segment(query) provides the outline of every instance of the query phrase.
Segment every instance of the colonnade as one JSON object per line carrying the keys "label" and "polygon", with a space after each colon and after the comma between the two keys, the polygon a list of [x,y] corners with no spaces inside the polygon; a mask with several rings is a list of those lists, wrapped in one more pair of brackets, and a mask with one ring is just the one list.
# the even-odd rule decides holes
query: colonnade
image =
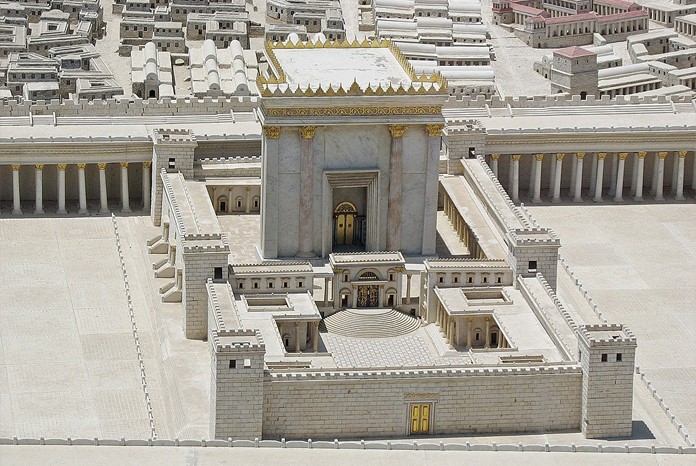
{"label": "colonnade", "polygon": [[[549,170],[548,196],[552,202],[560,202],[562,193],[563,165],[570,164],[570,179],[567,185],[569,194],[573,202],[583,202],[583,196],[600,203],[607,198],[616,202],[621,202],[626,200],[643,201],[646,195],[645,188],[655,200],[662,201],[668,194],[675,200],[684,200],[685,178],[685,164],[688,153],[693,157],[694,152],[682,151],[634,152],[605,152],[587,153],[583,152],[544,154],[491,154],[488,160],[491,169],[498,178],[501,157],[508,157],[508,174],[506,188],[513,202],[518,203],[520,199],[520,160],[524,157],[530,158],[528,195],[534,203],[542,203],[542,182],[544,166]],[[696,190],[696,161],[694,161],[691,179],[691,188]],[[665,175],[665,159],[672,158],[672,173]],[[651,178],[646,180],[646,158],[651,165]],[[666,181],[669,181],[669,191],[665,192]],[[630,162],[630,173],[627,173],[627,162]]]}
{"label": "colonnade", "polygon": [[466,222],[459,211],[457,207],[450,197],[447,192],[443,192],[444,206],[444,212],[457,234],[460,241],[466,245],[469,255],[473,258],[485,259],[485,253],[479,245],[478,239],[473,231]]}
{"label": "colonnade", "polygon": [[[57,163],[57,214],[66,214],[66,179],[65,174],[68,167],[68,163]],[[34,214],[39,215],[44,214],[43,175],[46,164],[33,164],[35,180],[35,194],[34,199],[35,203]],[[85,171],[87,163],[77,163],[78,181],[78,214],[83,215],[88,214],[87,203],[87,192]],[[131,212],[128,177],[129,162],[120,162],[120,190],[121,212]],[[12,170],[12,196],[13,204],[12,215],[19,215],[23,213],[21,206],[20,173],[21,164],[11,164]],[[109,213],[106,174],[107,163],[96,163],[99,173],[99,213]],[[146,160],[142,165],[143,210],[150,211],[151,162]]]}
{"label": "colonnade", "polygon": [[[507,343],[502,333],[491,316],[468,316],[460,315],[456,316],[450,315],[442,304],[437,302],[436,324],[440,327],[441,332],[449,344],[453,347],[458,346],[468,348],[480,347],[483,348],[504,348],[508,347]],[[483,332],[483,345],[475,345],[477,340],[474,337],[475,328]],[[497,333],[497,341],[492,342],[492,333]],[[480,326],[483,319],[483,327]]]}

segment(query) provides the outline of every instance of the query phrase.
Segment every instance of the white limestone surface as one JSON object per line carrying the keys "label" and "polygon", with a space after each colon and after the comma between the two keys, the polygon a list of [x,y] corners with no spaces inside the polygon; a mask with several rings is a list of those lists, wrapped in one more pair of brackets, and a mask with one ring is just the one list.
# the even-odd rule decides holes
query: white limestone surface
{"label": "white limestone surface", "polygon": [[380,83],[399,84],[407,85],[412,82],[389,48],[379,48],[349,48],[341,49],[337,48],[315,49],[274,49],[275,54],[281,67],[285,71],[288,83],[293,84],[298,84],[304,87],[310,83],[314,85],[325,84],[342,85],[347,90],[355,80],[363,89],[369,82],[373,85]]}
{"label": "white limestone surface", "polygon": [[696,431],[696,389],[693,384],[696,378],[696,245],[696,207],[692,197],[690,202],[682,204],[651,204],[607,205],[536,206],[528,208],[539,222],[554,229],[562,239],[561,254],[571,266],[577,277],[609,321],[626,323],[638,338],[637,363],[674,414],[690,433]]}

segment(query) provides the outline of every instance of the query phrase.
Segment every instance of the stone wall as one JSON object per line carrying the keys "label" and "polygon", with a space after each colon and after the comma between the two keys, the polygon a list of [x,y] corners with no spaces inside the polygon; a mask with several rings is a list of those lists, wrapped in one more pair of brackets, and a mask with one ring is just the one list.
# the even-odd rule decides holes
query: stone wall
{"label": "stone wall", "polygon": [[431,434],[441,435],[458,434],[579,430],[580,426],[582,376],[577,365],[564,368],[491,370],[443,371],[419,371],[396,373],[379,372],[309,376],[300,374],[279,374],[267,375],[264,382],[264,405],[263,438],[364,438],[408,435],[409,408],[412,403],[433,403]]}

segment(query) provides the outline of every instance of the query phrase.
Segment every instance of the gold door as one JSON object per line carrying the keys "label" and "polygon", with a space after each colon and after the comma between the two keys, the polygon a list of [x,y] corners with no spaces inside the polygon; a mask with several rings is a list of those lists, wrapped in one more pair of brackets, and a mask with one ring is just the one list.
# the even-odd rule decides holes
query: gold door
{"label": "gold door", "polygon": [[355,221],[357,213],[356,207],[351,203],[346,201],[339,204],[334,211],[335,225],[335,243],[338,245],[352,245],[354,242],[354,237]]}
{"label": "gold door", "polygon": [[411,405],[410,418],[410,435],[428,434],[430,429],[431,405],[427,403],[425,404],[415,404]]}

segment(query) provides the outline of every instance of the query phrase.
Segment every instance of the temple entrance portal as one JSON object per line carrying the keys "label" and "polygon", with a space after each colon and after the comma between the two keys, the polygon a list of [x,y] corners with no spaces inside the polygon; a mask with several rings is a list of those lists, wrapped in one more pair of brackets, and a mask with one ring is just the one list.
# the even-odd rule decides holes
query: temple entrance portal
{"label": "temple entrance portal", "polygon": [[364,308],[379,307],[379,289],[378,285],[359,285],[358,290],[357,307]]}
{"label": "temple entrance portal", "polygon": [[366,219],[364,215],[359,215],[359,209],[353,202],[347,201],[343,201],[338,204],[334,210],[334,228],[333,243],[334,247],[345,247],[350,250],[364,248],[366,229]]}

